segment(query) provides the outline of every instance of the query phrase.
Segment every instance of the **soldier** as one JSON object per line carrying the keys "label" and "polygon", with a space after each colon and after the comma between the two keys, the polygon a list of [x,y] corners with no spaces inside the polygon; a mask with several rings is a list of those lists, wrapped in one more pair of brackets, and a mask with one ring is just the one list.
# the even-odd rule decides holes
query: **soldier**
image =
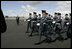
{"label": "soldier", "polygon": [[34,19],[33,17],[32,20],[33,23],[31,32],[29,36],[32,36],[32,34],[36,29],[36,25],[37,17],[36,12],[33,12]]}
{"label": "soldier", "polygon": [[37,20],[36,25],[37,33],[38,33],[39,28],[40,24],[39,26],[41,18],[41,14],[39,14]]}
{"label": "soldier", "polygon": [[4,33],[7,29],[7,27],[4,16],[2,10],[1,11],[0,22],[0,33]]}
{"label": "soldier", "polygon": [[65,14],[64,25],[65,28],[67,22],[69,22],[69,19],[68,14]]}
{"label": "soldier", "polygon": [[33,14],[29,13],[29,18],[25,21],[28,21],[27,25],[27,29],[26,33],[30,32],[29,31],[29,27],[31,30],[31,23],[32,15]]}
{"label": "soldier", "polygon": [[40,13],[38,19],[40,20],[41,19],[41,15]]}
{"label": "soldier", "polygon": [[61,17],[61,13],[58,13],[57,19],[56,20],[56,24],[54,32],[54,39],[52,40],[53,42],[56,41],[56,32],[58,35],[60,40],[61,40],[65,39],[62,37],[60,30],[61,32],[61,24],[62,20]]}
{"label": "soldier", "polygon": [[58,23],[60,23],[60,26],[62,24],[61,13],[58,13],[58,15],[56,21]]}
{"label": "soldier", "polygon": [[40,22],[39,33],[39,41],[36,43],[34,44],[37,45],[41,43],[41,39],[42,33],[46,38],[46,40],[49,40],[49,38],[45,31],[46,31],[46,27],[48,27],[43,25],[45,24],[47,20],[46,17],[47,19],[46,11],[44,10],[42,10],[42,17]]}
{"label": "soldier", "polygon": [[[68,30],[69,31],[69,35],[66,37],[71,38],[71,13],[69,14],[69,22],[70,24],[69,24],[69,28],[68,29],[70,29]],[[70,31],[69,30],[70,30]]]}
{"label": "soldier", "polygon": [[50,27],[52,24],[51,15],[47,13],[46,12],[48,23],[49,29],[52,27]]}
{"label": "soldier", "polygon": [[55,12],[54,17],[53,19],[56,20],[58,15],[59,14]]}
{"label": "soldier", "polygon": [[67,27],[66,37],[67,36],[65,39],[66,40],[69,38],[71,38],[71,12],[69,15],[69,23],[68,21],[69,25]]}
{"label": "soldier", "polygon": [[16,17],[17,25],[19,25],[19,17],[18,16]]}

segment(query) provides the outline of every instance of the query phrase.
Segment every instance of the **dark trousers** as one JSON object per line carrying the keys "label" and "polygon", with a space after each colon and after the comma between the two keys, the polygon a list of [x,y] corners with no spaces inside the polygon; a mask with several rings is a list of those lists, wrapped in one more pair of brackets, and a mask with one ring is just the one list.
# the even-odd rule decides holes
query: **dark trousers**
{"label": "dark trousers", "polygon": [[49,40],[49,37],[46,31],[47,27],[46,29],[47,26],[40,26],[39,29],[39,41],[37,42],[41,42],[41,37],[42,35],[46,37],[47,40]]}
{"label": "dark trousers", "polygon": [[33,33],[36,29],[35,30],[36,27],[36,22],[33,22],[32,31]]}
{"label": "dark trousers", "polygon": [[28,22],[27,27],[27,32],[29,32],[29,27],[31,30],[31,22]]}
{"label": "dark trousers", "polygon": [[17,25],[19,25],[19,20],[17,20]]}
{"label": "dark trousers", "polygon": [[67,38],[70,38],[71,36],[70,29],[71,31],[71,23],[70,25],[66,27],[68,28],[66,34]]}
{"label": "dark trousers", "polygon": [[64,23],[63,27],[67,27],[66,23],[68,22],[64,22]]}
{"label": "dark trousers", "polygon": [[63,36],[62,36],[60,31],[62,30],[60,29],[55,25],[54,30],[53,28],[54,33],[53,31],[54,39],[55,41],[56,38],[56,34],[58,34],[59,38],[63,38]]}
{"label": "dark trousers", "polygon": [[33,22],[33,24],[31,30],[31,34],[30,34],[31,36],[33,32],[36,31],[36,22]]}

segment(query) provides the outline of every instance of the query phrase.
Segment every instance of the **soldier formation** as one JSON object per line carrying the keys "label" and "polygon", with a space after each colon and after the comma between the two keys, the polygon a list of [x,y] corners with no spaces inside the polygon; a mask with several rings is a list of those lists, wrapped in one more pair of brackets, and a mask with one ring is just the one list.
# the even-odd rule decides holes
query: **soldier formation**
{"label": "soldier formation", "polygon": [[[62,41],[62,40],[66,40],[70,38],[71,38],[71,13],[68,14],[70,15],[66,14],[65,13],[65,17],[64,21],[62,21],[61,14],[62,13],[54,13],[54,17],[50,14],[48,13],[44,10],[42,10],[42,17],[40,13],[38,16],[36,12],[33,12],[33,16],[35,17],[32,17],[32,13],[29,13],[29,18],[25,20],[28,22],[27,25],[27,29],[26,33],[29,33],[29,27],[31,30],[29,37],[32,37],[33,35],[33,33],[37,32],[38,36],[38,42],[34,44],[37,45],[39,44],[43,42],[41,40],[42,36],[45,36],[46,37],[45,41],[48,42],[53,42],[57,40],[55,39],[58,39]],[[3,33],[6,31],[7,27],[3,14],[2,10],[1,13],[1,18],[0,23],[1,21],[0,26],[0,32]],[[18,16],[16,17],[17,23],[19,26],[19,17]],[[62,31],[63,32],[66,34],[66,38],[65,39],[62,35]],[[58,34],[58,37],[56,37],[56,34]],[[61,24],[65,23],[64,24],[64,25]],[[53,37],[50,36],[54,35],[53,36]],[[68,16],[69,16],[69,17],[68,18]],[[63,27],[62,28],[62,26],[63,26]]]}
{"label": "soldier formation", "polygon": [[[65,14],[65,18],[63,23],[61,16],[61,13],[56,13],[55,11],[54,16],[54,17],[50,14],[45,11],[47,10],[42,10],[42,17],[40,13],[38,16],[36,12],[33,12],[33,16],[35,17],[32,17],[32,13],[29,13],[29,18],[25,20],[29,23],[27,25],[27,29],[26,33],[30,33],[29,37],[32,37],[33,33],[36,32],[37,32],[38,36],[38,42],[34,44],[36,45],[40,44],[42,41],[41,40],[42,36],[45,36],[46,37],[45,41],[48,42],[52,42],[56,41],[57,38],[60,40],[66,40],[70,38],[71,36],[71,13],[70,13],[68,18],[68,14]],[[63,31],[64,33],[65,31],[66,37],[65,39],[62,35],[61,35]],[[29,27],[31,30],[31,32],[29,32]],[[57,36],[56,38],[56,34],[58,34],[58,38]],[[64,25],[61,24],[64,23]],[[53,37],[50,36],[53,35]],[[62,28],[62,26],[63,26],[63,27]]]}

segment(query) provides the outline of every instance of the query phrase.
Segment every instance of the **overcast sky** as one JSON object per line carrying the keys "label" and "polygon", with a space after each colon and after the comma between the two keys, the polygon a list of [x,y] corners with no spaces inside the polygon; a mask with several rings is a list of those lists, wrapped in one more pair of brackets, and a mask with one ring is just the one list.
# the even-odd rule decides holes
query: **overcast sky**
{"label": "overcast sky", "polygon": [[55,13],[53,12],[61,12],[63,17],[65,15],[63,14],[70,13],[71,13],[71,1],[1,1],[1,9],[2,9],[5,16],[7,15],[10,16],[18,16],[16,15],[21,16],[23,16],[27,18],[28,17],[28,13],[31,13],[35,11],[36,12],[39,14],[40,13],[41,15],[41,10],[45,10],[52,15]]}

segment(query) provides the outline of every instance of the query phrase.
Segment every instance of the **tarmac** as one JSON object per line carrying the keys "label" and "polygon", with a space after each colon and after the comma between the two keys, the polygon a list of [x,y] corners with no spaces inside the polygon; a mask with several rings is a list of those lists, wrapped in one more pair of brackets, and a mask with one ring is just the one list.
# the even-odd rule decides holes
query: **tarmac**
{"label": "tarmac", "polygon": [[[38,37],[35,32],[32,37],[27,36],[31,33],[24,33],[26,32],[27,24],[27,23],[22,20],[20,21],[20,25],[17,25],[16,21],[14,20],[8,20],[6,21],[7,25],[7,31],[5,33],[1,33],[1,48],[70,48],[71,46],[71,39],[66,40],[62,41],[56,40],[55,42],[49,43],[44,42],[39,45],[34,45],[34,42],[35,44],[38,40]],[[63,33],[64,38],[65,37],[65,33]],[[46,37],[42,37],[42,41],[44,38]]]}

